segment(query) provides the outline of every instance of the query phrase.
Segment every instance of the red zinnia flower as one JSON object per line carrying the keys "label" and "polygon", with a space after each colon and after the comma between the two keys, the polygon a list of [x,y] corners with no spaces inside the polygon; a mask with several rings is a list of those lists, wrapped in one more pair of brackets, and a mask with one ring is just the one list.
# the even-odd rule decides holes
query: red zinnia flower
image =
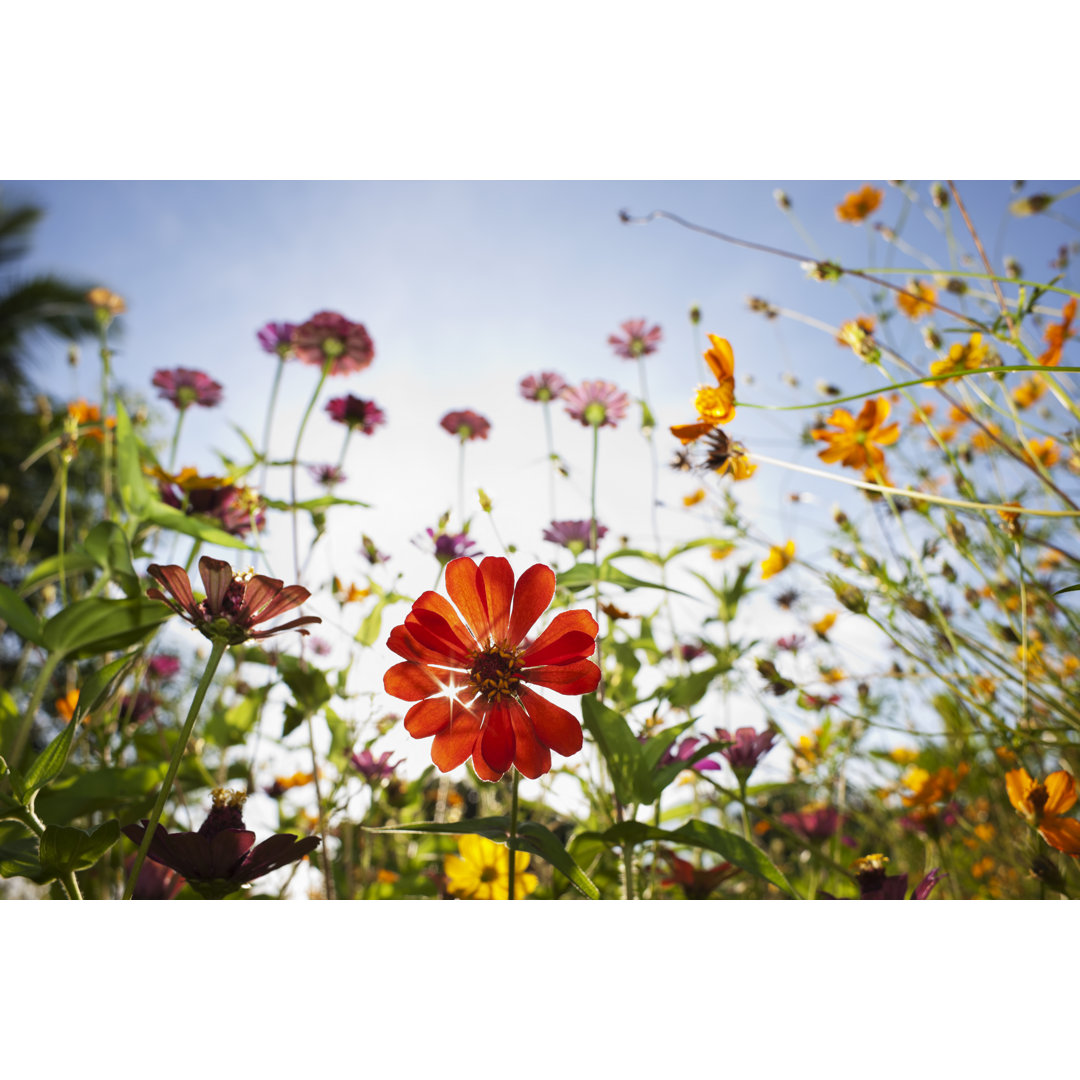
{"label": "red zinnia flower", "polygon": [[525,636],[550,603],[555,591],[555,573],[544,564],[534,564],[516,581],[508,559],[488,556],[478,565],[470,558],[457,558],[446,567],[446,590],[458,610],[439,594],[428,590],[417,599],[402,625],[394,628],[388,640],[389,649],[406,659],[389,670],[383,678],[387,694],[415,703],[405,716],[404,727],[415,739],[433,736],[432,761],[444,773],[471,758],[478,777],[495,782],[512,766],[533,780],[551,770],[551,749],[566,757],[582,749],[583,735],[577,718],[524,685],[530,682],[568,696],[592,693],[600,681],[600,668],[590,660],[599,626],[586,610],[561,611],[536,640],[526,644]]}
{"label": "red zinnia flower", "polygon": [[625,321],[620,327],[626,337],[621,337],[615,334],[609,336],[608,343],[613,346],[617,355],[626,359],[634,360],[657,350],[657,343],[662,339],[662,330],[658,324],[646,330],[646,319],[638,319]]}
{"label": "red zinnia flower", "polygon": [[221,401],[223,386],[201,371],[179,367],[171,370],[162,369],[155,372],[151,384],[160,389],[159,397],[169,400],[174,406],[182,411],[194,404],[206,407],[213,407]]}
{"label": "red zinnia flower", "polygon": [[440,425],[451,434],[458,435],[463,442],[478,439],[486,439],[491,426],[490,422],[483,416],[470,410],[448,412],[440,421]]}
{"label": "red zinnia flower", "polygon": [[519,384],[519,391],[526,400],[545,402],[558,398],[567,387],[566,381],[559,375],[553,372],[541,372],[538,376],[530,375],[522,379]]}
{"label": "red zinnia flower", "polygon": [[374,401],[362,399],[350,394],[343,397],[332,399],[326,404],[326,411],[335,422],[344,424],[351,429],[360,431],[366,435],[372,435],[376,427],[386,422],[385,414]]}
{"label": "red zinnia flower", "polygon": [[370,365],[374,357],[374,345],[365,327],[361,324],[352,322],[338,313],[322,311],[294,330],[292,344],[297,357],[304,362],[321,368],[327,361],[331,361],[329,375],[340,375],[361,371]]}

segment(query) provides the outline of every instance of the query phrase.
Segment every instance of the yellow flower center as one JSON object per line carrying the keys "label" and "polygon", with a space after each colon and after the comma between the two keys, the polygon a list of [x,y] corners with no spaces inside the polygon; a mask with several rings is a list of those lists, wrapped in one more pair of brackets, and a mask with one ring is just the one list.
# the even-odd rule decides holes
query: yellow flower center
{"label": "yellow flower center", "polygon": [[519,673],[519,651],[494,645],[474,654],[469,674],[469,684],[489,702],[499,702],[516,696],[520,678]]}
{"label": "yellow flower center", "polygon": [[733,402],[733,388],[726,384],[715,387],[700,386],[695,394],[694,404],[700,417],[704,420],[717,424],[726,423],[731,417]]}

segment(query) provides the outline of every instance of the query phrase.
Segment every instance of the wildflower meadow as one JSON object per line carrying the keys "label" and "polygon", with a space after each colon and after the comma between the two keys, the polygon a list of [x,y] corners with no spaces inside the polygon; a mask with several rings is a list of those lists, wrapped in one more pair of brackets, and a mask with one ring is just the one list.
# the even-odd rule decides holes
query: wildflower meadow
{"label": "wildflower meadow", "polygon": [[[1080,394],[1078,184],[1049,182],[854,181],[740,188],[754,215],[724,214],[725,185],[704,185],[688,210],[672,184],[663,205],[608,206],[602,232],[637,278],[587,297],[565,340],[544,283],[521,265],[466,252],[448,279],[481,273],[531,295],[536,321],[512,334],[468,311],[422,339],[395,335],[415,300],[404,272],[388,294],[327,283],[327,298],[260,294],[256,255],[235,286],[262,315],[219,315],[224,338],[175,352],[168,336],[198,314],[154,279],[42,270],[32,261],[49,218],[31,186],[0,190],[1,471],[0,898],[65,900],[1027,900],[1079,898],[1080,633]],[[661,285],[681,259],[696,259],[697,293]],[[479,186],[479,201],[525,196],[508,185]],[[716,267],[769,293],[715,285]],[[279,195],[247,184],[251,200]]]}

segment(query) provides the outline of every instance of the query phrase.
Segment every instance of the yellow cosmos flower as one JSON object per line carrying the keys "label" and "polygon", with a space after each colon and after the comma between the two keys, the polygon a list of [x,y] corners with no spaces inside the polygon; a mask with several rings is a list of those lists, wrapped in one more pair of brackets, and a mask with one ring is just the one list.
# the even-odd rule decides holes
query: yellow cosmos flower
{"label": "yellow cosmos flower", "polygon": [[877,209],[883,199],[883,190],[875,188],[870,185],[865,185],[857,192],[852,192],[847,194],[841,203],[836,206],[835,211],[837,219],[842,222],[860,224]]}
{"label": "yellow cosmos flower", "polygon": [[[960,377],[962,373],[984,367],[990,355],[989,347],[983,344],[981,333],[973,333],[966,344],[955,343],[951,347],[945,359],[931,364],[930,373],[935,376],[955,373],[955,378],[939,380],[944,383],[954,381]],[[967,419],[966,412],[963,417]]]}
{"label": "yellow cosmos flower", "polygon": [[908,283],[906,292],[897,294],[897,306],[909,319],[916,321],[933,310],[933,305],[936,298],[936,290],[917,279],[914,279]]}
{"label": "yellow cosmos flower", "polygon": [[727,558],[735,551],[736,546],[732,541],[727,541],[722,543],[711,545],[709,549],[710,558],[716,561],[720,561]]}
{"label": "yellow cosmos flower", "polygon": [[907,807],[926,806],[947,802],[956,791],[960,783],[970,770],[966,763],[961,763],[955,771],[951,767],[945,766],[931,773],[921,768],[913,768],[903,777],[903,784],[910,790],[911,794],[902,796],[903,805]]}
{"label": "yellow cosmos flower", "polygon": [[1037,461],[1047,468],[1051,467],[1060,460],[1060,451],[1053,438],[1048,437],[1040,441],[1032,439],[1029,443],[1028,450],[1025,454],[1026,459],[1033,462]]}
{"label": "yellow cosmos flower", "polygon": [[126,312],[126,304],[122,297],[103,287],[95,287],[86,294],[86,300],[98,311],[110,317]]}
{"label": "yellow cosmos flower", "polygon": [[833,432],[823,427],[810,431],[813,438],[830,444],[817,455],[826,463],[836,462],[861,470],[870,478],[880,482],[886,480],[888,476],[881,447],[894,444],[900,436],[900,425],[896,423],[883,427],[892,409],[887,399],[881,397],[866,400],[857,418],[845,409],[837,408],[825,422],[839,430]]}
{"label": "yellow cosmos flower", "polygon": [[822,639],[827,640],[827,634],[834,624],[837,618],[837,612],[831,612],[826,614],[819,620],[810,624],[815,633]]}
{"label": "yellow cosmos flower", "polygon": [[1019,409],[1024,409],[1029,407],[1040,399],[1045,394],[1047,387],[1046,380],[1037,374],[1023,382],[1012,391],[1012,399]]}
{"label": "yellow cosmos flower", "polygon": [[1006,789],[1011,803],[1018,814],[1037,829],[1044,840],[1056,849],[1072,856],[1080,856],[1080,821],[1062,816],[1075,804],[1077,798],[1073,776],[1062,770],[1051,773],[1044,782],[1036,783],[1022,767],[1006,774]]}
{"label": "yellow cosmos flower", "polygon": [[683,497],[683,505],[688,508],[698,504],[706,498],[706,493],[703,488],[699,488],[694,492]]}
{"label": "yellow cosmos flower", "polygon": [[784,570],[795,559],[795,542],[789,539],[783,547],[772,546],[768,555],[762,564],[761,571],[763,580],[770,578]]}
{"label": "yellow cosmos flower", "polygon": [[691,443],[719,426],[727,423],[734,419],[736,411],[735,405],[734,356],[730,342],[710,333],[709,337],[712,347],[704,353],[704,359],[717,380],[717,386],[700,386],[695,394],[694,403],[699,418],[695,423],[671,426],[670,430],[684,445]]}
{"label": "yellow cosmos flower", "polygon": [[1056,366],[1060,364],[1065,343],[1076,335],[1076,331],[1071,327],[1077,311],[1077,298],[1071,298],[1062,308],[1062,323],[1049,325],[1044,333],[1044,339],[1048,346],[1047,350],[1037,358],[1037,362],[1045,366]]}
{"label": "yellow cosmos flower", "polygon": [[889,755],[892,761],[903,766],[912,765],[919,758],[919,751],[913,748],[903,747],[898,747],[891,751]]}
{"label": "yellow cosmos flower", "polygon": [[[446,856],[444,867],[448,891],[456,897],[467,899],[490,899],[505,900],[509,898],[509,848],[478,835],[464,835],[458,841],[459,856]],[[528,853],[515,852],[515,894],[520,898],[534,891],[539,883],[536,875],[525,872],[530,860]]]}
{"label": "yellow cosmos flower", "polygon": [[974,448],[984,452],[989,450],[996,444],[996,439],[1001,433],[1001,429],[997,424],[987,421],[982,429],[976,433],[971,438],[971,443]]}
{"label": "yellow cosmos flower", "polygon": [[747,480],[755,474],[757,465],[750,462],[745,453],[733,452],[716,471],[721,476],[728,474],[737,482]]}

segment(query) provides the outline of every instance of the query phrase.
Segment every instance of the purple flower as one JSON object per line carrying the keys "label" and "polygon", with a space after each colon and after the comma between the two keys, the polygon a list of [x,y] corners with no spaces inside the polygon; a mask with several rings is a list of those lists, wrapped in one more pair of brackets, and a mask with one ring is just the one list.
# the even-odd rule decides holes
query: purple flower
{"label": "purple flower", "polygon": [[720,752],[726,758],[740,779],[748,778],[760,760],[774,746],[775,732],[770,728],[758,734],[752,727],[743,727],[736,730],[734,736],[725,729],[716,729],[715,735],[718,742],[729,742],[733,744]]}
{"label": "purple flower", "polygon": [[[133,894],[134,900],[172,900],[181,891],[185,883],[185,879],[175,871],[158,863],[147,859],[142,866]],[[133,853],[125,858],[125,873],[131,873],[137,855]]]}
{"label": "purple flower", "polygon": [[566,381],[559,375],[553,372],[541,372],[538,376],[530,375],[520,381],[519,390],[522,396],[527,400],[545,402],[560,397],[567,386]]}
{"label": "purple flower", "polygon": [[347,478],[339,466],[331,464],[324,464],[309,467],[309,473],[313,479],[322,486],[331,488],[344,482]]}
{"label": "purple flower", "polygon": [[780,822],[810,841],[823,841],[832,837],[840,824],[840,816],[835,808],[819,805],[805,807],[797,811],[780,814]]}
{"label": "purple flower", "polygon": [[[543,539],[560,545],[568,549],[576,556],[587,550],[592,550],[591,537],[591,520],[564,520],[562,521],[552,521],[549,527],[544,530]],[[606,527],[597,522],[596,535],[598,542],[609,531]]]}
{"label": "purple flower", "polygon": [[252,511],[254,510],[254,526],[261,531],[265,524],[265,514],[261,499],[250,489],[227,483],[213,488],[192,488],[187,490],[187,506],[171,485],[159,484],[159,491],[163,502],[175,508],[183,508],[187,514],[195,514],[216,519],[223,530],[234,536],[242,537],[252,530]]}
{"label": "purple flower", "polygon": [[292,337],[292,346],[297,356],[302,362],[320,367],[329,362],[329,375],[340,375],[361,371],[370,365],[374,357],[374,345],[364,326],[350,321],[338,313],[324,311],[318,313],[296,328]]}
{"label": "purple flower", "polygon": [[310,644],[313,653],[318,656],[327,656],[332,652],[332,648],[331,644],[321,637],[312,637]]}
{"label": "purple flower", "polygon": [[613,384],[602,380],[587,381],[578,387],[565,389],[562,396],[566,404],[566,411],[572,418],[577,420],[584,426],[602,427],[607,426],[616,427],[619,421],[625,418],[629,405],[629,397]]}
{"label": "purple flower", "polygon": [[433,529],[427,527],[426,532],[431,544],[432,552],[441,564],[445,565],[456,558],[466,556],[475,558],[481,554],[477,545],[469,537],[467,533],[451,534],[444,532],[435,533]]}
{"label": "purple flower", "polygon": [[[668,747],[657,764],[661,768],[671,763],[688,761],[693,755],[699,744],[703,742],[702,738],[690,736],[684,739],[675,747]],[[687,767],[697,771],[713,771],[718,770],[722,767],[716,762],[707,757]]]}
{"label": "purple flower", "polygon": [[257,339],[264,350],[269,353],[277,355],[283,360],[293,353],[292,340],[297,328],[295,324],[284,322],[275,322],[271,321],[264,325],[257,333]]}
{"label": "purple flower", "polygon": [[658,342],[662,339],[662,330],[658,324],[646,329],[646,319],[636,319],[624,322],[620,327],[625,336],[621,337],[615,334],[609,336],[608,343],[613,346],[616,354],[626,359],[635,360],[656,351]]}
{"label": "purple flower", "polygon": [[395,769],[403,763],[404,759],[390,763],[391,752],[384,752],[376,760],[369,749],[365,748],[358,753],[353,753],[350,759],[351,763],[364,777],[369,783],[374,784],[393,777]]}
{"label": "purple flower", "polygon": [[[855,860],[854,866],[860,894],[859,899],[866,900],[905,900],[908,877],[906,873],[895,876],[888,876],[885,871],[885,865],[889,860],[885,855],[873,854]],[[910,898],[916,900],[925,900],[944,874],[939,868],[930,871],[913,891]]]}
{"label": "purple flower", "polygon": [[487,439],[491,426],[490,421],[482,415],[470,410],[450,411],[441,418],[440,424],[446,431],[459,437],[463,442],[478,439]]}
{"label": "purple flower", "polygon": [[194,403],[204,407],[213,407],[221,401],[223,387],[204,373],[193,369],[178,368],[170,370],[162,369],[155,372],[151,384],[160,389],[159,397],[169,400],[176,408],[182,411]]}
{"label": "purple flower", "polygon": [[149,691],[139,690],[133,694],[126,694],[122,696],[120,703],[120,720],[125,723],[141,724],[153,714],[160,702],[156,695]]}
{"label": "purple flower", "polygon": [[352,430],[358,430],[366,435],[372,435],[376,427],[386,423],[385,413],[374,401],[366,400],[349,394],[343,397],[332,399],[326,404],[326,411],[335,422],[345,424]]}
{"label": "purple flower", "polygon": [[181,667],[179,657],[169,654],[158,654],[149,660],[147,671],[150,676],[163,679],[170,678],[178,673]]}
{"label": "purple flower", "polygon": [[[245,828],[241,811],[246,796],[240,792],[215,789],[212,794],[213,806],[199,831],[168,833],[162,825],[157,826],[146,857],[181,874],[200,895],[208,899],[221,899],[257,878],[300,859],[314,850],[321,843],[318,837],[299,838],[292,834],[276,834],[254,847],[255,834]],[[122,828],[123,833],[138,846],[143,840],[148,822],[145,818],[141,825],[132,824]]]}

